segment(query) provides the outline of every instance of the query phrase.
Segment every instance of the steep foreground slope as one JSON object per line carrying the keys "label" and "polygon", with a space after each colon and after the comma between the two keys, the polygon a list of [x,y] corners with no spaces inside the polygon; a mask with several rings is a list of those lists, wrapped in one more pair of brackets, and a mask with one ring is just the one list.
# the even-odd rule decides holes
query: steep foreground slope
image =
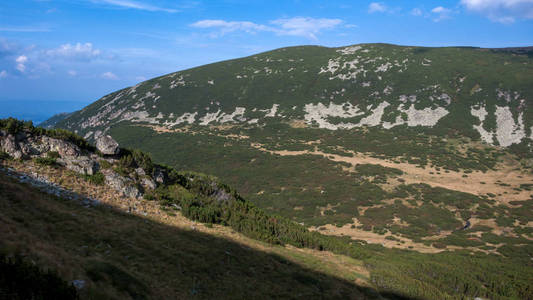
{"label": "steep foreground slope", "polygon": [[[212,177],[195,173],[179,172],[151,162],[150,158],[141,152],[122,149],[122,154],[107,156],[98,153],[82,139],[68,132],[59,130],[46,131],[14,120],[1,120],[0,125],[0,144],[6,153],[0,155],[3,167],[0,176],[0,220],[2,224],[0,247],[2,253],[23,255],[27,260],[57,271],[66,280],[84,284],[79,291],[82,298],[211,298],[216,297],[239,298],[392,298],[457,299],[480,297],[494,299],[532,299],[531,244],[517,239],[521,252],[510,246],[504,254],[463,251],[444,251],[435,255],[386,248],[344,238],[327,237],[281,217],[267,214],[253,206],[232,189]],[[40,186],[56,196],[46,195],[26,184],[19,183],[20,179]],[[203,223],[187,221],[183,216]]]}
{"label": "steep foreground slope", "polygon": [[[142,216],[128,214],[111,207],[85,207],[73,201],[49,195],[0,173],[0,199],[2,227],[0,245],[3,253],[22,256],[40,267],[56,271],[64,280],[73,281],[79,286],[78,294],[83,299],[211,299],[215,297],[228,299],[261,298],[328,298],[351,299],[380,298],[371,288],[357,286],[353,280],[357,273],[350,272],[348,267],[342,272],[345,277],[328,274],[316,267],[312,268],[304,266],[317,264],[331,268],[325,260],[305,252],[275,248],[250,240],[221,228],[209,230],[192,230],[191,227],[204,227],[178,217],[172,218],[181,226],[161,222],[153,215]],[[0,298],[3,298],[5,286],[0,286]],[[25,290],[29,283],[21,285]]]}

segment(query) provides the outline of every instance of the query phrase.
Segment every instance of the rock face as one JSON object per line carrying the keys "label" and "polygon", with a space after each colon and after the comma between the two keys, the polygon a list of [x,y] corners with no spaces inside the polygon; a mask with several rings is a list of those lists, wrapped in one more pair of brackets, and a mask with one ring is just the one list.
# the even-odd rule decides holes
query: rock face
{"label": "rock face", "polygon": [[75,158],[69,156],[57,160],[58,163],[64,165],[68,169],[81,174],[88,175],[93,175],[98,172],[99,166],[97,162],[89,157],[85,156],[80,156]]}
{"label": "rock face", "polygon": [[20,147],[16,141],[14,135],[9,135],[5,132],[4,131],[0,131],[0,149],[5,152],[9,154],[12,158],[18,159],[22,158],[23,154],[20,148]]}
{"label": "rock face", "polygon": [[115,155],[119,154],[120,149],[118,144],[111,136],[107,135],[103,135],[96,139],[96,146],[97,148],[102,154],[107,155]]}
{"label": "rock face", "polygon": [[139,198],[143,195],[139,190],[134,184],[133,180],[129,178],[122,176],[115,172],[110,170],[103,170],[102,173],[104,174],[105,178],[107,184],[123,194],[124,196],[132,198]]}
{"label": "rock face", "polygon": [[53,138],[46,136],[33,136],[24,132],[19,132],[15,134],[10,134],[5,131],[0,131],[0,150],[7,153],[12,157],[16,159],[36,157],[51,151],[56,152],[62,157],[67,157],[74,158],[79,156],[83,153],[80,148],[74,144],[60,139]]}
{"label": "rock face", "polygon": [[[53,164],[58,165],[77,173],[90,176],[97,175],[104,175],[105,183],[124,196],[132,198],[142,198],[144,191],[155,190],[159,184],[165,184],[168,177],[167,171],[163,168],[157,167],[153,176],[140,167],[131,170],[131,174],[120,174],[111,168],[119,160],[116,156],[120,151],[118,143],[109,136],[103,136],[97,140],[97,149],[104,155],[109,155],[112,157],[103,157],[90,150],[80,147],[70,141],[43,135],[35,134],[30,131],[24,130],[13,134],[4,130],[0,130],[0,152],[6,152],[11,158],[25,160],[30,159],[45,158],[49,160],[53,160]],[[226,199],[226,195],[219,193],[216,194],[217,199]],[[104,165],[105,161],[107,166],[100,166],[100,162]]]}

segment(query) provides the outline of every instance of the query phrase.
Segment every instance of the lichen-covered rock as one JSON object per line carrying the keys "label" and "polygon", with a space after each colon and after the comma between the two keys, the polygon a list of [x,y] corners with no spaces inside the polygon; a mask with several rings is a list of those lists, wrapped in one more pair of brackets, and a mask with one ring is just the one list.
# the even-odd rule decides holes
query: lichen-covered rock
{"label": "lichen-covered rock", "polygon": [[35,149],[39,149],[42,152],[54,151],[59,153],[62,156],[66,156],[75,157],[80,156],[81,152],[80,148],[76,145],[72,143],[62,140],[45,136],[41,136],[40,145],[36,145]]}
{"label": "lichen-covered rock", "polygon": [[15,136],[3,132],[0,136],[0,149],[5,152],[9,154],[12,158],[19,159],[23,157],[23,153],[20,148],[16,140]]}
{"label": "lichen-covered rock", "polygon": [[107,135],[102,135],[96,139],[96,146],[97,148],[102,154],[107,155],[115,155],[119,154],[120,150],[119,145],[111,136]]}
{"label": "lichen-covered rock", "polygon": [[140,168],[136,168],[135,171],[137,174],[137,175],[141,176],[145,176],[146,175],[146,171],[145,173],[144,169]]}
{"label": "lichen-covered rock", "polygon": [[81,174],[89,175],[93,175],[97,173],[99,168],[98,163],[94,160],[86,156],[72,157],[67,156],[58,160],[58,163],[62,164],[68,169]]}
{"label": "lichen-covered rock", "polygon": [[214,197],[218,202],[226,202],[231,199],[231,195],[228,193],[222,188],[218,187],[218,185],[214,182],[212,182],[211,185],[213,192],[210,196]]}
{"label": "lichen-covered rock", "polygon": [[154,190],[157,186],[155,181],[150,178],[145,177],[140,180],[141,184],[145,189]]}
{"label": "lichen-covered rock", "polygon": [[132,198],[141,198],[142,194],[139,190],[134,184],[133,180],[129,178],[122,176],[115,172],[111,170],[103,170],[102,173],[104,174],[105,178],[107,184],[116,190],[120,192],[125,196]]}

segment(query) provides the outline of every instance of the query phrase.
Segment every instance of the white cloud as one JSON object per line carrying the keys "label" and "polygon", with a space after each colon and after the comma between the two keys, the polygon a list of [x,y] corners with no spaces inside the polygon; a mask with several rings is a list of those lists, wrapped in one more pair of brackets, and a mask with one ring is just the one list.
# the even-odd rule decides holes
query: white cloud
{"label": "white cloud", "polygon": [[273,31],[273,29],[268,27],[269,26],[261,25],[247,21],[235,21],[215,20],[211,20],[202,20],[191,24],[192,27],[201,28],[216,28],[220,29],[220,34],[223,35],[230,32],[239,31],[243,31],[249,33],[254,33],[258,31]]}
{"label": "white cloud", "polygon": [[17,62],[16,69],[19,70],[21,72],[25,72],[26,68],[26,65],[25,65],[28,60],[27,56],[23,55],[19,55],[15,60],[16,64]]}
{"label": "white cloud", "polygon": [[318,19],[310,18],[298,17],[287,19],[280,19],[270,22],[275,25],[278,25],[282,28],[276,32],[279,34],[284,35],[301,36],[316,40],[316,35],[322,30],[331,29],[337,26],[343,22],[339,19],[330,19],[322,18]]}
{"label": "white cloud", "polygon": [[247,33],[266,32],[272,32],[281,35],[300,36],[315,40],[318,38],[315,36],[323,30],[332,29],[342,23],[342,20],[338,19],[333,19],[321,18],[317,19],[308,17],[296,17],[292,18],[279,19],[270,21],[270,25],[264,25],[246,21],[205,20],[198,21],[190,25],[190,26],[198,28],[214,28],[220,30],[211,36],[216,37],[235,31],[242,31]]}
{"label": "white cloud", "polygon": [[434,8],[430,11],[434,14],[436,14],[436,17],[432,20],[436,22],[437,22],[450,18],[450,13],[451,15],[452,10],[449,9],[441,6],[439,6]]}
{"label": "white cloud", "polygon": [[471,11],[483,14],[491,20],[496,22],[507,23],[513,23],[517,19],[533,19],[533,0],[461,0],[461,4]]}
{"label": "white cloud", "polygon": [[143,3],[142,2],[127,0],[93,0],[93,2],[98,3],[102,3],[120,7],[125,8],[156,12],[154,11],[161,11],[171,13],[176,13],[180,11],[176,9],[165,8],[152,5]]}
{"label": "white cloud", "polygon": [[0,78],[6,78],[7,76],[7,71],[6,70],[2,70],[1,72],[0,70]]}
{"label": "white cloud", "polygon": [[387,7],[385,4],[376,2],[371,2],[368,8],[368,12],[370,13],[381,12],[385,12],[387,11]]}
{"label": "white cloud", "polygon": [[113,80],[117,80],[118,78],[118,76],[111,72],[106,72],[101,75],[101,77],[105,79]]}
{"label": "white cloud", "polygon": [[101,51],[99,49],[95,49],[91,43],[87,43],[83,44],[79,43],[73,45],[69,43],[60,46],[59,48],[45,51],[47,55],[53,57],[57,57],[78,60],[91,60],[97,58],[101,55]]}
{"label": "white cloud", "polygon": [[415,8],[411,10],[411,15],[416,16],[422,16],[423,14],[422,10],[418,8]]}
{"label": "white cloud", "polygon": [[144,76],[137,76],[135,79],[140,82],[145,81],[148,79]]}
{"label": "white cloud", "polygon": [[436,13],[446,13],[450,12],[450,10],[441,6],[440,6],[433,8],[431,11],[431,12]]}
{"label": "white cloud", "polygon": [[73,77],[77,75],[77,71],[73,70],[68,70],[67,73],[68,75]]}

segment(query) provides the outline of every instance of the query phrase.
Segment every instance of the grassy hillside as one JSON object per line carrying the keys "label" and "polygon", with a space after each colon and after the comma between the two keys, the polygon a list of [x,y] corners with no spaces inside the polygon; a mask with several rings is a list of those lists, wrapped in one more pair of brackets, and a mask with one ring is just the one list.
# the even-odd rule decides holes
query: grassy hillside
{"label": "grassy hillside", "polygon": [[[212,177],[196,173],[169,171],[168,183],[145,195],[145,200],[120,197],[113,189],[89,176],[79,176],[47,160],[17,161],[0,154],[0,161],[13,170],[27,174],[38,174],[74,192],[100,201],[100,205],[81,206],[79,202],[47,195],[0,174],[0,220],[4,223],[0,248],[3,254],[22,256],[44,268],[55,270],[66,280],[85,280],[87,287],[80,290],[82,297],[92,298],[113,297],[150,298],[187,297],[210,298],[219,290],[225,291],[228,298],[275,296],[302,298],[328,297],[352,298],[369,297],[440,299],[463,299],[467,297],[484,297],[492,299],[531,299],[533,272],[531,266],[532,247],[527,239],[496,233],[492,228],[475,224],[446,237],[447,241],[428,240],[437,250],[433,254],[385,248],[368,240],[328,237],[305,228],[282,217],[266,213],[241,197],[236,191]],[[466,195],[419,184],[406,186],[394,192],[411,194],[414,201],[422,201],[421,209],[435,210],[449,206],[466,209],[468,203],[483,200]],[[130,168],[150,168],[151,162],[146,155],[131,155],[126,150],[117,164],[123,174],[131,173]],[[393,168],[361,163],[355,170],[369,176],[404,176],[403,171]],[[418,211],[407,213],[414,225],[440,224],[441,214],[450,218],[449,209],[439,213],[425,214]],[[62,133],[61,137],[85,145],[84,140],[66,132],[32,129],[41,134],[55,134]],[[527,216],[529,201],[512,204],[520,221]],[[13,131],[32,127],[27,124],[13,122],[1,123]],[[408,244],[410,249],[418,246],[387,234],[386,240],[397,245]],[[417,226],[399,226],[405,235],[419,234]],[[266,286],[252,289],[245,284],[256,281]],[[370,219],[371,223],[389,218],[389,213]],[[395,201],[393,207],[401,213],[403,204]],[[480,246],[480,239],[495,246]],[[221,189],[230,197],[218,197]],[[423,200],[427,193],[431,201]],[[295,266],[303,271],[292,271]],[[281,259],[269,258],[272,254]],[[187,221],[183,216],[196,221]]]}
{"label": "grassy hillside", "polygon": [[[91,105],[59,122],[57,126],[75,130],[87,137],[123,122],[147,123],[172,128],[190,124],[230,124],[249,125],[301,120],[309,127],[334,128],[351,128],[359,126],[393,129],[414,127],[426,132],[436,132],[440,135],[457,135],[480,138],[480,133],[487,132],[485,141],[506,146],[521,145],[525,147],[533,124],[530,100],[533,95],[531,57],[526,54],[473,48],[435,48],[405,47],[382,44],[364,44],[347,47],[331,48],[311,46],[284,48],[239,59],[221,62],[178,72],[149,80],[105,96]],[[511,138],[503,136],[498,130],[516,130]],[[320,116],[314,115],[317,109],[321,109]]]}
{"label": "grassy hillside", "polygon": [[379,298],[371,289],[358,286],[353,283],[353,274],[347,274],[349,278],[340,278],[320,272],[317,266],[313,268],[302,266],[302,262],[312,265],[320,262],[311,255],[282,249],[261,251],[266,245],[256,242],[257,246],[249,247],[251,241],[239,242],[188,228],[167,225],[148,218],[127,214],[112,208],[102,207],[85,208],[77,203],[48,195],[0,174],[0,198],[2,226],[0,248],[2,253],[22,255],[26,260],[56,271],[67,280],[86,280],[86,287],[79,292],[82,299],[150,299],[175,298],[208,299],[222,296],[227,299],[260,298],[321,298],[323,294],[331,298]]}

